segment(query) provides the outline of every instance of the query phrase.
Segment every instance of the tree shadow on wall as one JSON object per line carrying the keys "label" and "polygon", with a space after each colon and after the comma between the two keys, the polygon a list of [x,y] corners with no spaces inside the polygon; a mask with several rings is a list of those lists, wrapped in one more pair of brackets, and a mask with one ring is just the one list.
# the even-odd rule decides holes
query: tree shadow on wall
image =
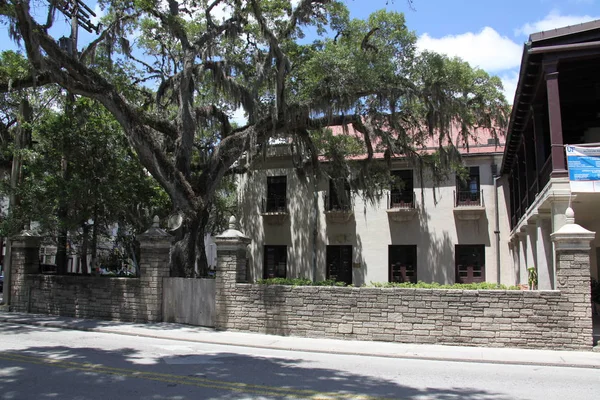
{"label": "tree shadow on wall", "polygon": [[[4,373],[0,376],[0,390],[6,398],[52,398],[85,400],[106,398],[119,399],[141,398],[146,399],[245,399],[252,398],[271,399],[339,397],[350,398],[387,398],[418,399],[427,397],[433,399],[500,400],[509,399],[505,394],[467,388],[453,388],[449,389],[413,387],[369,374],[357,374],[341,368],[337,369],[316,367],[314,361],[269,355],[268,357],[228,352],[219,352],[167,355],[151,355],[126,347],[110,350],[87,347],[73,348],[61,346],[41,346],[0,353],[0,367]],[[400,374],[394,379],[408,381],[409,374]],[[342,361],[333,359],[338,356],[326,355],[333,363]]]}

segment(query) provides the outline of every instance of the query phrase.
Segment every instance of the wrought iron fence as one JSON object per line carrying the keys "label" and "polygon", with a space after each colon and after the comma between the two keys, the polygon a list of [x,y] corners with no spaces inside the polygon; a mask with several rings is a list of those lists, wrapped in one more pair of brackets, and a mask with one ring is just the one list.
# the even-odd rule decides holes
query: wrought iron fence
{"label": "wrought iron fence", "polygon": [[455,207],[472,206],[483,206],[483,191],[472,191],[466,190],[468,191],[455,191]]}
{"label": "wrought iron fence", "polygon": [[276,212],[278,213],[287,212],[287,198],[284,196],[270,196],[262,199],[262,203],[261,212],[266,213],[272,213]]}
{"label": "wrought iron fence", "polygon": [[415,192],[406,192],[392,193],[388,194],[387,203],[387,208],[390,209],[400,208],[405,209],[411,209],[415,208],[416,201]]}

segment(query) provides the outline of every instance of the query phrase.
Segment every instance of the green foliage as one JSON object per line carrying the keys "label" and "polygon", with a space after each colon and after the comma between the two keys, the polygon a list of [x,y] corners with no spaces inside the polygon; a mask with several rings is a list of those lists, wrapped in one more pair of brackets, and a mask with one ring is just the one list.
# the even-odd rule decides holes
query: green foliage
{"label": "green foliage", "polygon": [[528,285],[530,290],[533,290],[537,288],[538,282],[538,278],[537,269],[534,267],[530,267],[527,269],[528,275]]}
{"label": "green foliage", "polygon": [[[34,146],[21,151],[24,161],[23,176],[16,193],[21,202],[1,224],[1,233],[6,236],[13,234],[29,221],[38,221],[43,232],[50,233],[60,228],[75,232],[90,219],[106,233],[111,224],[117,223],[130,232],[138,232],[148,227],[154,214],[165,215],[169,208],[169,197],[143,169],[136,156],[131,150],[120,127],[105,109],[89,99],[81,98],[75,103],[72,116],[59,112],[46,111],[33,127]],[[58,221],[57,208],[62,200],[69,211],[66,219]],[[3,193],[9,192],[8,182],[3,182]],[[63,173],[63,166],[67,163],[67,177]]]}
{"label": "green foliage", "polygon": [[451,284],[427,283],[420,281],[416,283],[404,282],[405,283],[387,282],[382,283],[376,282],[371,282],[370,287],[393,288],[410,288],[433,289],[450,289],[473,290],[519,290],[519,286],[508,286],[501,284],[484,282],[467,284],[457,284],[459,283]]}
{"label": "green foliage", "polygon": [[313,282],[312,280],[301,278],[270,278],[268,279],[261,279],[257,281],[257,284],[268,285],[278,285],[301,286],[347,286],[345,282],[340,282],[333,280],[328,280]]}
{"label": "green foliage", "polygon": [[[464,284],[450,284],[428,283],[420,281],[416,283],[374,282],[370,283],[369,287],[386,288],[408,288],[431,289],[450,289],[473,290],[520,290],[519,286],[508,286],[500,284],[484,282],[480,283]],[[308,279],[298,278],[272,278],[268,279],[259,279],[256,284],[271,285],[311,286],[337,286],[341,287],[354,285],[348,285],[344,282],[340,282],[333,280],[327,280],[315,282]]]}

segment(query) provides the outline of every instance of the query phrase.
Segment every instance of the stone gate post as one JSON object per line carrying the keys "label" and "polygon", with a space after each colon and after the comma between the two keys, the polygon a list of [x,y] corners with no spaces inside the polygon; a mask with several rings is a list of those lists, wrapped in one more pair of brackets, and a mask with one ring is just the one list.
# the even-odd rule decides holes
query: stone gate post
{"label": "stone gate post", "polygon": [[169,266],[169,261],[170,249],[173,237],[165,231],[159,227],[159,218],[155,215],[152,227],[142,234],[137,237],[140,244],[140,259],[139,266],[141,293],[145,306],[145,314],[139,319],[144,319],[149,322],[157,322],[162,321],[163,316],[162,309],[163,287],[163,278],[169,277],[170,273]]}
{"label": "stone gate post", "polygon": [[595,233],[588,230],[575,223],[575,219],[573,209],[569,207],[565,212],[566,224],[550,235],[555,245],[556,275],[556,284],[555,288],[568,298],[572,306],[568,312],[570,317],[574,318],[574,323],[570,328],[572,348],[590,349],[593,345],[591,300],[590,285],[591,281],[590,266],[590,257],[591,241],[595,238]]}
{"label": "stone gate post", "polygon": [[232,216],[229,221],[229,229],[215,238],[217,250],[216,291],[216,301],[215,306],[216,310],[215,327],[218,329],[226,329],[228,321],[228,297],[234,295],[236,283],[242,283],[247,282],[246,269],[246,247],[252,241],[236,228],[236,219]]}
{"label": "stone gate post", "polygon": [[11,265],[10,270],[11,276],[9,288],[4,287],[4,290],[10,290],[10,303],[11,311],[27,312],[29,309],[29,287],[27,284],[26,274],[39,274],[39,257],[40,237],[27,230],[25,230],[11,239]]}

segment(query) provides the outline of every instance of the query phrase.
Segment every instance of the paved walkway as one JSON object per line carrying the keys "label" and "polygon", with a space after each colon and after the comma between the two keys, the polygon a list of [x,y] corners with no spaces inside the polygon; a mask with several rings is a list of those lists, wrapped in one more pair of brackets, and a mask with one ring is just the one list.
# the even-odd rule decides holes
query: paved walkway
{"label": "paved walkway", "polygon": [[182,341],[294,351],[360,355],[382,357],[405,358],[434,360],[500,363],[511,364],[551,365],[567,367],[600,368],[600,348],[596,347],[594,351],[587,352],[474,347],[410,344],[290,337],[237,332],[219,331],[209,328],[198,327],[169,323],[142,324],[99,320],[82,319],[54,316],[19,313],[0,312],[0,322],[117,334]]}

